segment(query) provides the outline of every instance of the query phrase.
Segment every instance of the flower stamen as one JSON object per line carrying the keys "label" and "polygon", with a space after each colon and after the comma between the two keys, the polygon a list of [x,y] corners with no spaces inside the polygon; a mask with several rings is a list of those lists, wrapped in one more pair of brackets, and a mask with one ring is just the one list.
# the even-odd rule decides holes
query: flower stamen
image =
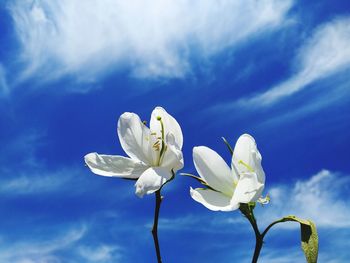
{"label": "flower stamen", "polygon": [[254,172],[254,169],[250,166],[241,160],[240,161],[239,159],[238,164],[240,164],[247,168],[250,172]]}
{"label": "flower stamen", "polygon": [[154,151],[160,151],[160,142],[158,141],[156,141],[153,145],[152,147],[156,150]]}
{"label": "flower stamen", "polygon": [[166,150],[165,140],[164,129],[164,125],[161,117],[159,116],[157,116],[157,120],[160,122],[161,128],[161,137],[158,138],[161,139],[161,148],[159,157],[158,161],[158,165],[160,165],[162,158]]}

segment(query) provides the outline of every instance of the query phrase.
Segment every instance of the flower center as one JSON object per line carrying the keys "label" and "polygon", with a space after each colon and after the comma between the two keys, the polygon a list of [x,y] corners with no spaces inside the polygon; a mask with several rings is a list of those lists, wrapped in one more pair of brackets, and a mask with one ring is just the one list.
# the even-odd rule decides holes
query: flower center
{"label": "flower center", "polygon": [[161,142],[159,141],[161,141],[161,137],[157,137],[156,136],[158,135],[154,132],[153,131],[150,135],[155,137],[157,138],[156,139],[156,141],[153,145],[152,148],[156,151],[160,151],[161,146]]}

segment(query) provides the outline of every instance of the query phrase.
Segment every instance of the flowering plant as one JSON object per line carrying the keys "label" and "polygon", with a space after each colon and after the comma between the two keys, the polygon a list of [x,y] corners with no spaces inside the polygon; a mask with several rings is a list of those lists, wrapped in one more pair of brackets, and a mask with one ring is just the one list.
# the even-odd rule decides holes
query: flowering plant
{"label": "flowering plant", "polygon": [[[266,205],[269,201],[269,196],[261,197],[265,186],[265,173],[262,167],[262,157],[252,136],[244,133],[238,139],[234,148],[223,138],[231,154],[231,162],[230,167],[220,155],[210,148],[203,146],[193,147],[193,161],[199,177],[192,174],[184,173],[182,175],[188,176],[200,182],[201,188],[190,188],[191,197],[196,201],[212,211],[223,211],[227,212],[239,209],[242,214],[248,219],[255,233],[256,244],[252,260],[253,263],[258,261],[264,238],[268,231],[276,224],[289,221],[300,222],[302,248],[308,263],[316,263],[318,255],[318,239],[316,227],[312,221],[300,219],[295,216],[287,216],[271,223],[264,231],[260,232],[254,213],[256,202]],[[158,221],[160,206],[162,201],[161,190],[164,185],[174,179],[176,172],[184,167],[182,150],[183,142],[182,130],[176,120],[161,107],[156,107],[151,114],[150,128],[134,113],[126,112],[120,116],[117,130],[121,146],[129,157],[114,155],[103,155],[96,153],[90,153],[85,156],[85,162],[92,172],[99,175],[135,180],[136,193],[140,198],[147,194],[155,193],[156,200],[154,221],[152,230],[158,263],[162,262],[158,238]]]}

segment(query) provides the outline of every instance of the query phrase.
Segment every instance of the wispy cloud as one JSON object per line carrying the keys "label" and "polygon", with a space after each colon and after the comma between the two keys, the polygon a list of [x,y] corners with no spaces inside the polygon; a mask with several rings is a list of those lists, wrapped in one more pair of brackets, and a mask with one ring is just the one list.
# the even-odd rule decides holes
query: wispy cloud
{"label": "wispy cloud", "polygon": [[35,129],[28,129],[24,132],[20,132],[17,134],[13,134],[13,137],[5,139],[6,138],[2,138],[1,142],[2,146],[0,150],[0,165],[1,163],[0,171],[10,168],[5,164],[16,160],[16,168],[24,166],[32,168],[42,165],[36,156],[38,149],[44,146],[47,141],[45,131],[39,131]]}
{"label": "wispy cloud", "polygon": [[[259,227],[262,231],[268,224],[284,216],[293,214],[301,218],[313,220],[317,224],[320,242],[320,251],[319,260],[323,262],[345,262],[349,255],[346,245],[349,238],[350,228],[348,206],[350,200],[348,196],[350,179],[349,175],[326,170],[322,170],[307,179],[294,181],[290,184],[281,184],[265,190],[271,194],[271,203],[263,207],[258,205],[255,209]],[[161,231],[171,231],[189,233],[192,237],[197,235],[204,234],[208,240],[218,240],[218,237],[230,241],[220,242],[207,241],[205,254],[219,244],[229,247],[215,248],[216,254],[225,255],[227,261],[247,262],[251,260],[252,252],[254,241],[254,234],[246,219],[241,216],[239,212],[225,213],[212,212],[204,208],[208,213],[192,214],[176,218],[160,219],[160,226]],[[262,251],[260,262],[280,262],[289,263],[306,261],[300,248],[298,223],[288,222],[274,226],[266,237],[266,242]],[[232,249],[231,241],[236,249]]]}
{"label": "wispy cloud", "polygon": [[[12,239],[11,241],[5,236],[0,236],[0,242],[1,246],[0,251],[0,262],[27,263],[47,263],[51,262],[60,263],[75,263],[82,262],[91,263],[98,262],[102,263],[115,262],[120,262],[122,255],[122,248],[116,245],[113,245],[101,242],[96,243],[94,239],[90,239],[89,234],[92,226],[76,223],[71,226],[56,226],[61,230],[57,231],[50,231],[44,235],[35,235],[24,240],[17,241]],[[45,226],[40,226],[40,230],[47,230]]]}
{"label": "wispy cloud", "polygon": [[[17,195],[40,194],[58,191],[62,191],[62,189],[66,189],[65,185],[68,185],[72,178],[78,177],[82,170],[74,167],[62,167],[54,170],[52,169],[48,169],[44,164],[43,160],[39,160],[37,156],[37,151],[41,146],[45,146],[46,138],[44,133],[31,130],[17,136],[10,140],[3,142],[3,146],[0,152],[1,161],[0,162],[2,165],[0,169],[1,176],[0,179],[0,193],[8,195]],[[14,160],[16,160],[16,166],[12,168],[4,163],[10,163]]]}
{"label": "wispy cloud", "polygon": [[[205,215],[201,214],[200,216],[193,214],[189,214],[185,216],[182,216],[178,218],[160,218],[159,227],[165,231],[179,230],[179,229],[183,230],[187,230],[193,232],[223,233],[227,233],[227,225],[236,224],[240,224],[245,223],[245,219],[241,216],[237,216],[233,217],[232,215],[227,214],[211,214],[213,213]],[[147,228],[151,228],[151,225],[147,225],[146,224]],[[205,222],[205,224],[202,223]]]}
{"label": "wispy cloud", "polygon": [[[45,157],[39,156],[38,152],[48,147],[48,139],[44,132],[39,132],[36,130],[29,130],[24,134],[14,135],[13,138],[1,141],[2,147],[0,150],[0,195],[13,198],[26,198],[30,195],[31,197],[43,195],[55,195],[60,194],[65,197],[90,195],[92,190],[97,196],[96,191],[109,200],[108,195],[114,195],[116,190],[112,187],[106,187],[107,181],[116,183],[118,191],[118,196],[119,200],[135,198],[133,184],[132,182],[117,184],[118,179],[100,177],[93,174],[84,164],[83,158],[76,160],[74,164],[60,163],[54,165],[47,165]],[[103,187],[104,191],[98,191],[102,189]]]}
{"label": "wispy cloud", "polygon": [[[256,107],[267,106],[272,104],[301,90],[305,88],[310,84],[317,81],[328,77],[335,73],[340,72],[346,69],[350,66],[350,51],[349,47],[350,37],[350,17],[342,17],[334,20],[325,24],[321,25],[303,45],[299,50],[294,62],[295,73],[290,78],[266,91],[251,98],[244,98],[235,103],[245,107],[247,106],[251,107],[255,105]],[[333,89],[333,87],[328,88]]]}
{"label": "wispy cloud", "polygon": [[71,182],[72,177],[79,175],[82,172],[77,169],[64,169],[56,171],[49,171],[37,170],[35,175],[32,171],[20,175],[16,174],[16,177],[12,177],[8,179],[0,179],[0,193],[10,195],[42,194],[59,191],[63,191],[63,189],[67,189],[66,185],[69,185],[69,182]]}
{"label": "wispy cloud", "polygon": [[120,249],[118,246],[104,245],[100,245],[98,246],[82,246],[78,249],[80,256],[89,262],[98,262],[102,263],[105,262],[107,263],[112,261],[115,262],[119,261],[121,255],[120,254]]}
{"label": "wispy cloud", "polygon": [[1,242],[0,255],[0,261],[3,262],[24,263],[44,262],[55,262],[59,263],[64,261],[60,259],[59,252],[63,250],[68,250],[80,240],[84,237],[86,231],[86,227],[80,227],[69,230],[65,233],[61,234],[57,237],[38,241],[39,238],[37,236],[35,239],[23,241],[13,242],[9,245],[4,244],[5,239]]}
{"label": "wispy cloud", "polygon": [[[298,251],[294,249],[284,249],[286,248],[279,249],[273,248],[275,249],[267,248],[263,248],[262,254],[260,257],[259,261],[269,263],[287,263],[304,262],[305,258],[301,251],[302,250]],[[247,258],[248,262],[250,258]]]}
{"label": "wispy cloud", "polygon": [[[269,223],[273,220],[286,215],[293,214],[302,218],[314,220],[318,227],[333,228],[349,228],[350,224],[348,219],[350,215],[347,208],[350,201],[348,194],[348,186],[350,182],[350,176],[339,173],[326,170],[322,170],[307,180],[299,180],[292,186],[282,185],[267,189],[271,196],[271,203],[263,209],[259,209],[261,213],[260,217],[263,224]],[[288,224],[291,226],[294,224]]]}
{"label": "wispy cloud", "polygon": [[0,63],[0,96],[8,94],[9,90],[9,89],[6,77],[6,71],[3,65],[3,64]]}
{"label": "wispy cloud", "polygon": [[144,78],[177,78],[182,77],[191,72],[190,58],[198,57],[206,59],[253,36],[283,25],[286,14],[292,5],[292,1],[265,0],[261,1],[225,1],[215,2],[207,1],[195,2],[187,0],[179,1],[122,1],[110,0],[102,1],[92,0],[81,2],[76,0],[72,1],[24,1],[17,1],[10,5],[10,8],[18,38],[22,46],[21,57],[25,64],[24,78],[37,74],[48,79],[79,73],[79,81],[95,81],[98,76],[108,73],[118,68],[126,69],[130,71],[133,76]]}
{"label": "wispy cloud", "polygon": [[[299,180],[289,185],[278,185],[266,190],[269,194],[271,198],[271,202],[263,207],[257,207],[256,210],[258,220],[262,227],[284,216],[293,214],[299,217],[312,220],[316,223],[318,227],[327,228],[350,228],[350,224],[348,219],[350,215],[347,208],[350,200],[347,196],[349,190],[350,176],[340,173],[327,170],[323,170],[305,180]],[[220,215],[220,213],[211,213],[205,225],[200,223],[204,221],[202,215],[199,217],[192,214],[178,218],[174,218],[168,219],[164,218],[159,221],[163,228],[170,230],[175,229],[188,228],[197,231],[202,231],[207,232],[209,227],[213,227],[215,232],[221,229],[217,227],[222,225],[222,229],[226,229],[225,225],[240,224],[245,224],[246,220],[241,217],[233,217],[227,213]],[[288,228],[299,227],[298,224],[283,224]]]}

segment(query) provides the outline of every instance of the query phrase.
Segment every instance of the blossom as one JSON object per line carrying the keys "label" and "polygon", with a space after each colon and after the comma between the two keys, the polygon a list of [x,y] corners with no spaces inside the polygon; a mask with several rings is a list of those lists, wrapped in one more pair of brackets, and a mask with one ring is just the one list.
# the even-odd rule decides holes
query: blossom
{"label": "blossom", "polygon": [[216,152],[205,146],[193,147],[193,158],[195,167],[201,178],[195,177],[207,188],[202,188],[190,189],[191,197],[196,201],[202,204],[209,209],[215,211],[231,211],[239,208],[240,203],[256,202],[260,197],[264,187],[265,181],[265,174],[262,168],[261,163],[262,158],[257,148],[254,138],[247,134],[242,134],[237,141],[232,156],[231,169],[226,163]]}
{"label": "blossom", "polygon": [[151,114],[150,125],[149,129],[144,122],[142,122],[137,114],[128,112],[123,113],[119,118],[117,131],[121,146],[129,157],[125,157],[117,155],[103,155],[96,153],[89,153],[84,158],[87,165],[93,173],[104,176],[118,177],[137,180],[135,184],[136,189],[136,193],[140,198],[145,194],[150,194],[155,192],[160,189],[162,185],[173,177],[177,170],[181,169],[184,165],[182,152],[183,138],[181,128],[176,120],[161,107],[156,107]]}

